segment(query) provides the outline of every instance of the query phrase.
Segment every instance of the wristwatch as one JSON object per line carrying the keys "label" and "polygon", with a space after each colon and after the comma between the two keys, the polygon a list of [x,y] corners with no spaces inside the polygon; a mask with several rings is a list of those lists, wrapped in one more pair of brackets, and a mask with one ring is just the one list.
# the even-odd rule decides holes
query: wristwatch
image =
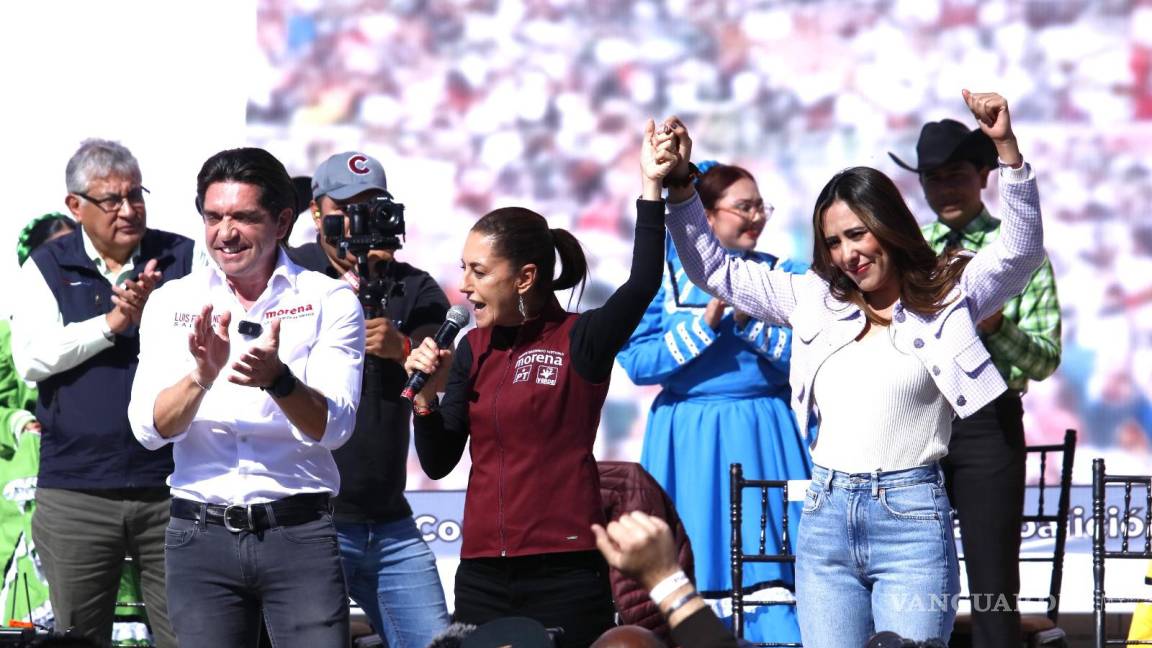
{"label": "wristwatch", "polygon": [[270,384],[260,388],[274,398],[282,398],[291,394],[297,386],[298,380],[291,371],[289,366],[285,364],[282,373]]}

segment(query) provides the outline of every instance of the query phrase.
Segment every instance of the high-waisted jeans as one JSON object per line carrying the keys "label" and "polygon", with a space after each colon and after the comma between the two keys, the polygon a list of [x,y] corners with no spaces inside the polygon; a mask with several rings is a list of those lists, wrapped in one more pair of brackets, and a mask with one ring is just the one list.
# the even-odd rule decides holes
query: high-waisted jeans
{"label": "high-waisted jeans", "polygon": [[958,568],[953,531],[953,518],[940,467],[935,464],[900,471],[850,474],[815,466],[802,514],[797,545],[796,596],[802,639],[805,648],[842,648],[846,646],[863,646],[874,632],[891,631],[918,642],[936,637],[946,642],[952,630],[959,587]]}

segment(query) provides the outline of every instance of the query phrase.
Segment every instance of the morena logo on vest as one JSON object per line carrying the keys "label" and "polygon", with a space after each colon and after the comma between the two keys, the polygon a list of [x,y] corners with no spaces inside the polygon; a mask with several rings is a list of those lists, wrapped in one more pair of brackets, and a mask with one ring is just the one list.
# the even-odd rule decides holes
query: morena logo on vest
{"label": "morena logo on vest", "polygon": [[533,381],[537,384],[555,386],[561,369],[564,365],[564,353],[559,351],[546,349],[532,349],[521,354],[515,364],[515,373],[513,384]]}

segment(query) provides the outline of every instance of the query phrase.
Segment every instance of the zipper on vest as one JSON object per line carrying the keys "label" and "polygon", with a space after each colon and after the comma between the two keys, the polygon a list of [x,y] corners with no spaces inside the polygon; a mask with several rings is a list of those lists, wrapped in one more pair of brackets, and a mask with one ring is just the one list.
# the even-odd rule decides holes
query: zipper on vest
{"label": "zipper on vest", "polygon": [[504,451],[501,432],[498,407],[499,403],[499,397],[505,384],[509,369],[512,368],[512,347],[507,350],[506,370],[501,375],[501,379],[497,386],[494,396],[492,405],[494,426],[495,427],[499,460],[498,481],[498,523],[500,539],[500,557],[506,557],[507,552],[504,511],[504,486],[505,482]]}

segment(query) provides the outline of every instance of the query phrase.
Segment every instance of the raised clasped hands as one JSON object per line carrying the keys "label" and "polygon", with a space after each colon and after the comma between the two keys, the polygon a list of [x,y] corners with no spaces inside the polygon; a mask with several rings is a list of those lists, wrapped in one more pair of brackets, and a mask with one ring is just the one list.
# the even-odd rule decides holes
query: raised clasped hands
{"label": "raised clasped hands", "polygon": [[646,186],[654,183],[657,187],[661,187],[663,179],[680,163],[678,155],[678,144],[675,134],[669,130],[663,128],[657,129],[654,120],[650,119],[646,122],[641,155],[641,167]]}
{"label": "raised clasped hands", "polygon": [[1009,108],[1006,99],[997,93],[975,93],[965,89],[962,94],[968,108],[976,119],[980,128],[994,143],[1001,161],[1013,167],[1018,167],[1023,159],[1019,151],[1011,123]]}
{"label": "raised clasped hands", "polygon": [[684,177],[689,173],[693,143],[686,126],[678,116],[673,115],[666,118],[659,129],[674,136],[676,144],[676,153],[678,160],[676,167],[670,173],[670,177]]}

